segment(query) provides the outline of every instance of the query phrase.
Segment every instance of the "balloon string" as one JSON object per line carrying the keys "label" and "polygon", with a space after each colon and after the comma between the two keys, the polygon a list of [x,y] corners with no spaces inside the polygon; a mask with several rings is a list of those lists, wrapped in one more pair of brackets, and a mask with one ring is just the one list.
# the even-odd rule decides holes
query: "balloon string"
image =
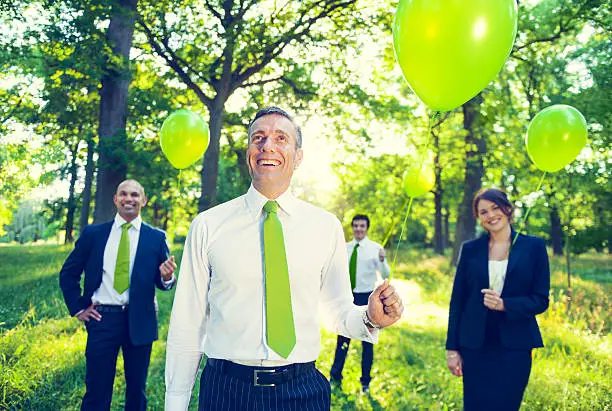
{"label": "balloon string", "polygon": [[[394,216],[389,229],[386,235],[382,244],[383,249],[386,245],[391,236],[392,233],[395,228],[396,222],[396,216]],[[404,209],[408,203],[409,199],[410,198],[406,198],[401,207],[398,214],[401,215],[401,213]]]}
{"label": "balloon string", "polygon": [[[177,188],[178,196],[176,197],[180,197],[181,191],[181,183],[182,169],[180,169],[178,174],[177,177]],[[174,234],[176,234],[176,213],[177,212],[173,211],[173,223],[172,225]],[[176,206],[175,209],[176,211]]]}
{"label": "balloon string", "polygon": [[402,227],[399,239],[396,245],[396,249],[395,251],[391,269],[393,273],[395,270],[395,265],[396,263],[399,246],[401,242],[404,232],[408,216],[409,216],[414,197],[410,197],[406,213],[404,220],[402,224]]}
{"label": "balloon string", "polygon": [[[530,205],[527,210],[524,217],[521,222],[521,231],[524,230],[528,220],[531,210],[535,203],[534,201],[534,204]],[[538,192],[540,189],[547,173],[548,172],[544,171],[540,179],[537,187],[535,191],[533,192]],[[512,242],[510,249],[512,249],[518,237],[518,231]]]}

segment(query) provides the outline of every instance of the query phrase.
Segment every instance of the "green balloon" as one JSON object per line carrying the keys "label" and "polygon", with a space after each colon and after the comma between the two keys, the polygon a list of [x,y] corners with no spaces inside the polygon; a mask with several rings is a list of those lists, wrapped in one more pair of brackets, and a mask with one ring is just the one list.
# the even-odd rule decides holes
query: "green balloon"
{"label": "green balloon", "polygon": [[405,171],[403,179],[404,189],[406,193],[409,197],[418,197],[423,195],[432,190],[435,184],[435,174],[431,165],[425,163],[418,165],[414,165],[410,167]]}
{"label": "green balloon", "polygon": [[174,112],[168,116],[162,125],[160,132],[160,142],[162,151],[171,164],[178,169],[183,169],[188,167],[201,158],[208,146],[209,142],[209,129],[207,123],[197,114],[191,111],[185,109],[181,109]]}
{"label": "green balloon", "polygon": [[533,118],[528,127],[525,142],[529,156],[538,169],[549,172],[554,172],[560,170],[575,159],[587,143],[587,124],[583,115],[574,107],[567,105],[553,105],[542,110]]}
{"label": "green balloon", "polygon": [[449,111],[465,103],[485,88],[496,76],[511,52],[517,31],[517,6],[515,0],[399,0],[393,30],[393,38],[396,58],[409,85],[418,97],[430,108],[437,111]]}

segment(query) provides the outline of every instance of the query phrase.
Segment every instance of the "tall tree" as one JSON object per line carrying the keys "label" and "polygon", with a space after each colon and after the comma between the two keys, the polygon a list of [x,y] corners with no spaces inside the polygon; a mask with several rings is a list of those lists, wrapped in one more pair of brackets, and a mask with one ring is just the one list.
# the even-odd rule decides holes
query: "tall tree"
{"label": "tall tree", "polygon": [[484,174],[483,157],[486,153],[486,142],[480,122],[480,108],[483,101],[483,95],[479,94],[473,98],[462,106],[464,128],[467,132],[465,136],[465,145],[466,149],[465,174],[462,199],[457,212],[457,224],[456,228],[452,259],[454,264],[457,260],[461,245],[464,242],[473,238],[475,234],[476,221],[473,215],[472,208],[472,201],[475,194],[481,187]]}
{"label": "tall tree", "polygon": [[104,75],[101,81],[102,86],[100,92],[99,139],[98,148],[99,152],[94,217],[94,223],[99,223],[110,219],[114,216],[113,195],[117,186],[126,176],[127,169],[126,146],[126,131],[128,92],[131,79],[129,66],[130,56],[137,11],[137,0],[117,0],[113,5],[107,35],[111,53],[107,58]]}
{"label": "tall tree", "polygon": [[443,166],[442,157],[443,151],[440,144],[440,132],[439,128],[448,117],[450,112],[445,114],[443,118],[439,119],[431,128],[431,134],[433,141],[433,149],[434,157],[433,161],[434,165],[435,181],[435,185],[433,190],[434,194],[434,204],[435,208],[434,221],[434,237],[433,241],[434,245],[434,251],[438,254],[443,255],[446,247],[446,240],[443,228],[443,207],[444,187],[442,179],[442,174]]}
{"label": "tall tree", "polygon": [[82,201],[80,214],[79,227],[81,233],[89,223],[90,212],[92,196],[93,181],[95,169],[94,158],[96,147],[93,135],[86,136],[87,148],[85,171],[85,176],[84,187],[82,193]]}

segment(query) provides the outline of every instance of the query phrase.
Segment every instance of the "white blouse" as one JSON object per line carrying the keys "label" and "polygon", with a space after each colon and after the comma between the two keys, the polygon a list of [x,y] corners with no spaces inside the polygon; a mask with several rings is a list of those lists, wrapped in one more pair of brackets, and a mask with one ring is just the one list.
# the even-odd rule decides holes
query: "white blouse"
{"label": "white blouse", "polygon": [[503,260],[489,260],[489,280],[490,288],[501,294],[504,286],[506,275],[508,260],[507,259]]}

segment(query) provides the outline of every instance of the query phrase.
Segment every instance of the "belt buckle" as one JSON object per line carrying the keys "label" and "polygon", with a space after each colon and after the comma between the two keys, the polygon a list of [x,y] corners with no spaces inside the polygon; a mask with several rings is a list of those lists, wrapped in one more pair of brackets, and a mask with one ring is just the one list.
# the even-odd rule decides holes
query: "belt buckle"
{"label": "belt buckle", "polygon": [[273,369],[258,369],[254,370],[254,380],[253,385],[257,387],[273,387],[276,385],[274,384],[263,384],[258,381],[260,372],[261,373],[273,373],[276,371]]}

